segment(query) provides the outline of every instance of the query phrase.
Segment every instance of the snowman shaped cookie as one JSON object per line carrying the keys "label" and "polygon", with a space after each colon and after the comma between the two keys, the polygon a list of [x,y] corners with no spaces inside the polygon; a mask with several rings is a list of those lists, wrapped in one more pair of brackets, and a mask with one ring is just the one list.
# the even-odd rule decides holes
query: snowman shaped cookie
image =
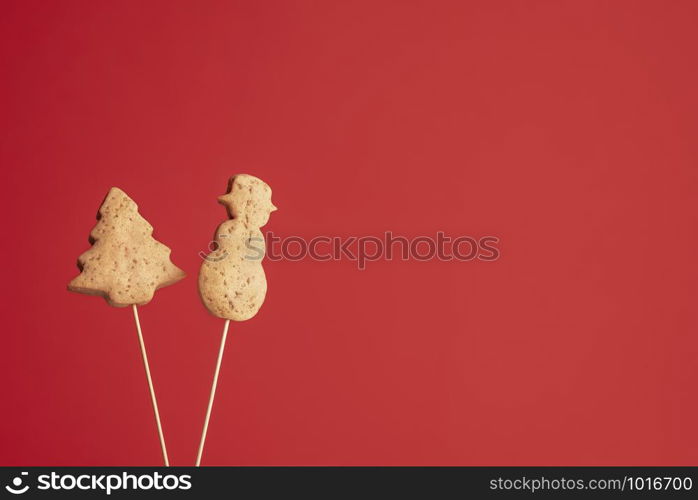
{"label": "snowman shaped cookie", "polygon": [[227,320],[242,321],[252,318],[260,308],[265,298],[267,287],[265,275],[261,262],[265,252],[264,238],[260,230],[268,221],[271,212],[277,209],[271,202],[271,189],[265,182],[251,175],[239,174],[230,179],[227,193],[217,198],[226,208],[230,218],[218,226],[215,236],[216,249],[205,257],[200,269],[198,286],[200,295],[204,305],[213,315]]}

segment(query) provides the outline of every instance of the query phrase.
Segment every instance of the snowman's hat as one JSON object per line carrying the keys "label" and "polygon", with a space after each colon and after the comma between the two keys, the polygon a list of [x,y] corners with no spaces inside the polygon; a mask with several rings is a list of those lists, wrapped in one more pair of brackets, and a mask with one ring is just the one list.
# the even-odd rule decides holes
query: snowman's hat
{"label": "snowman's hat", "polygon": [[[232,194],[233,193],[229,192],[228,193],[218,196],[217,200],[221,204],[226,205],[224,206],[229,206],[232,200]],[[272,203],[270,208],[270,212],[273,212],[279,209],[278,208]]]}

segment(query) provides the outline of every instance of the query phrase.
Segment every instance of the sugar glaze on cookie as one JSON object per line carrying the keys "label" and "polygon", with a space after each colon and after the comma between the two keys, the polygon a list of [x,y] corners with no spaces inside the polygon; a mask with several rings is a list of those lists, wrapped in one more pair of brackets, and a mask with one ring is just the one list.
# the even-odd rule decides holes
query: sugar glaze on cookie
{"label": "sugar glaze on cookie", "polygon": [[220,318],[236,321],[242,321],[252,318],[259,310],[266,296],[267,284],[262,262],[265,251],[264,238],[260,230],[268,221],[271,212],[277,209],[271,202],[271,189],[265,182],[251,175],[239,174],[230,179],[227,193],[217,199],[226,207],[230,219],[220,224],[215,235],[216,249],[206,256],[200,268],[198,286],[201,299],[206,308],[214,315]]}

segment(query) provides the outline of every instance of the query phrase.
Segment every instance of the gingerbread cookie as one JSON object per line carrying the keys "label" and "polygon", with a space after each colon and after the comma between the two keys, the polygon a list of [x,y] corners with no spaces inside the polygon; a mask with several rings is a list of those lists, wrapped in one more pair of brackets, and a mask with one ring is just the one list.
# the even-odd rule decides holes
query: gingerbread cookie
{"label": "gingerbread cookie", "polygon": [[113,187],[109,191],[98,212],[98,222],[90,234],[91,248],[79,257],[78,264],[81,273],[69,283],[68,290],[79,293],[103,296],[111,306],[118,307],[147,304],[153,297],[155,290],[174,283],[185,277],[185,273],[170,261],[170,249],[152,237],[153,228],[139,213],[137,204],[119,188]]}
{"label": "gingerbread cookie", "polygon": [[217,249],[206,256],[200,270],[198,283],[200,296],[206,308],[214,315],[221,318],[236,321],[242,321],[252,318],[259,310],[265,298],[267,287],[265,275],[261,262],[265,252],[264,238],[259,228],[267,223],[271,212],[277,209],[271,202],[271,188],[261,180],[251,175],[239,174],[230,179],[227,193],[219,198],[219,202],[226,206],[230,219],[218,226],[215,237]]}

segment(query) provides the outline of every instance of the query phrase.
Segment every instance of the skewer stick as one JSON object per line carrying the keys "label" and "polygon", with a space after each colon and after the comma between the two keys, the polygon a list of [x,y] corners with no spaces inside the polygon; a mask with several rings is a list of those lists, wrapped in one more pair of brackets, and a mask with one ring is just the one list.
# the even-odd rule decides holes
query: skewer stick
{"label": "skewer stick", "polygon": [[217,360],[207,410],[196,461],[196,466],[199,467],[200,465],[207,432],[212,409],[216,389],[225,345],[229,326],[230,320],[226,320],[225,322]]}
{"label": "skewer stick", "polygon": [[132,304],[132,308],[137,329],[140,347],[148,384],[156,421],[165,466],[169,468],[169,461],[161,422],[156,398],[150,370],[145,346],[141,328],[136,304]]}

